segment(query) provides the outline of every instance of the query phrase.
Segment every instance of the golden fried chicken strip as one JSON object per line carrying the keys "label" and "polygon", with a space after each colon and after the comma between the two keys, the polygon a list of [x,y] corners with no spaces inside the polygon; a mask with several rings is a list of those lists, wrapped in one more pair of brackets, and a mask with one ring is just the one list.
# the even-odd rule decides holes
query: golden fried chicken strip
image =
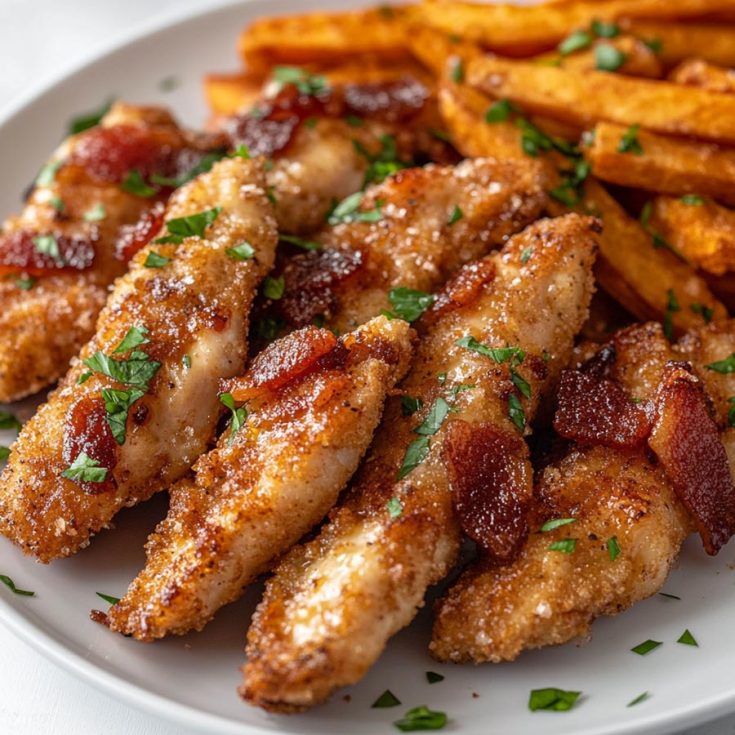
{"label": "golden fried chicken strip", "polygon": [[[172,117],[164,109],[117,104],[103,118],[100,126],[71,137],[60,146],[38,178],[21,213],[6,220],[0,233],[0,274],[7,276],[0,281],[0,402],[8,402],[29,395],[54,382],[66,372],[70,360],[92,336],[97,316],[107,297],[109,283],[126,271],[126,259],[115,251],[121,227],[134,224],[151,205],[151,200],[124,190],[106,158],[116,156],[115,165],[126,160],[139,163],[159,158],[164,147],[170,152],[187,149],[193,154],[205,144],[182,132]],[[33,237],[52,236],[67,264],[39,255]],[[116,148],[120,134],[140,143],[136,151],[131,141],[121,152]]]}
{"label": "golden fried chicken strip", "polygon": [[264,388],[248,402],[248,418],[236,434],[225,432],[214,451],[202,456],[194,467],[195,477],[181,481],[171,489],[171,511],[147,542],[148,561],[121,601],[108,610],[107,623],[111,629],[146,640],[202,628],[221,606],[240,597],[244,588],[325,516],[356,469],[380,419],[385,398],[408,368],[413,332],[405,321],[378,317],[338,340],[331,332],[310,327],[285,337],[256,358],[244,382],[252,384],[278,370],[287,355],[297,349],[305,353],[316,348],[315,361],[305,379],[296,376],[280,388]]}
{"label": "golden fried chicken strip", "polygon": [[[245,363],[248,314],[256,287],[273,262],[277,236],[272,210],[266,196],[260,163],[237,158],[218,162],[210,171],[175,191],[165,212],[166,230],[136,255],[127,274],[118,280],[98,321],[97,332],[58,388],[21,431],[0,481],[0,532],[43,562],[70,555],[86,545],[91,535],[106,527],[120,508],[133,505],[175,482],[186,472],[212,439],[221,408],[218,398],[218,380],[240,374]],[[242,260],[244,242],[252,248],[252,257]]]}
{"label": "golden fried chicken strip", "polygon": [[[469,568],[438,603],[430,651],[441,661],[496,662],[515,659],[523,650],[557,644],[588,636],[592,622],[600,615],[612,615],[655,593],[664,583],[683,541],[692,529],[692,522],[676,495],[661,465],[653,463],[642,449],[594,448],[572,448],[565,458],[545,469],[537,491],[537,533],[532,533],[518,560],[504,566],[480,561]],[[653,399],[667,362],[677,358],[658,324],[643,324],[621,331],[612,341],[612,376],[637,400]],[[545,519],[575,517],[575,522],[546,533],[538,532]],[[574,538],[573,554],[548,549],[551,542]]]}
{"label": "golden fried chicken strip", "polygon": [[[336,688],[358,681],[380,655],[390,637],[412,620],[429,585],[442,579],[456,559],[460,539],[459,524],[451,503],[449,459],[472,482],[472,465],[461,461],[490,439],[506,460],[499,473],[510,475],[510,491],[530,488],[530,464],[520,428],[532,419],[541,396],[571,352],[573,337],[584,321],[593,288],[592,276],[594,220],[573,215],[536,223],[511,239],[502,252],[466,269],[438,300],[425,325],[425,333],[412,369],[402,388],[410,406],[422,406],[414,415],[404,416],[400,400],[391,400],[372,449],[352,485],[346,501],[314,541],[294,548],[278,567],[255,614],[249,634],[242,696],[249,702],[274,711],[297,711],[324,701]],[[473,338],[489,348],[499,348],[496,359],[478,353]],[[511,497],[504,500],[509,509],[524,505],[525,497]],[[513,524],[501,519],[498,530],[514,532]],[[521,349],[525,356],[521,363],[511,358]]]}

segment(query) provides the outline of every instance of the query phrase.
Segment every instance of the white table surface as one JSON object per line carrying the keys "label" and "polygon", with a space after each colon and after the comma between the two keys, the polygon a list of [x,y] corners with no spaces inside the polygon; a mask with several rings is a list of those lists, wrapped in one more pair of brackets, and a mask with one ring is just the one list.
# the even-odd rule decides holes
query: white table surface
{"label": "white table surface", "polygon": [[[65,0],[0,0],[0,27],[2,35],[0,46],[0,116],[16,96],[45,79],[57,76],[97,49],[102,49],[137,26],[151,22],[153,16],[170,16],[210,5],[207,0]],[[188,732],[121,704],[72,677],[52,664],[0,625],[0,734],[5,735],[36,735],[43,732],[58,735],[69,733],[104,733],[108,735],[194,735]],[[735,716],[689,731],[694,735],[735,735]]]}

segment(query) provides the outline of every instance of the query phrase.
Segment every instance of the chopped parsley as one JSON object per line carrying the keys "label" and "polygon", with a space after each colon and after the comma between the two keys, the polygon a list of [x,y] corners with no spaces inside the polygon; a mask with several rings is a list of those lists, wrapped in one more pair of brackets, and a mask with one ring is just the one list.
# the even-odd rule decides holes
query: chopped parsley
{"label": "chopped parsley", "polygon": [[564,553],[572,553],[576,550],[577,539],[573,538],[566,538],[568,539],[563,539],[553,542],[548,546],[548,550]]}
{"label": "chopped parsley", "polygon": [[631,707],[636,705],[650,698],[651,694],[647,691],[640,694],[628,703],[625,707]]}
{"label": "chopped parsley", "polygon": [[5,411],[0,411],[0,429],[9,430],[19,430],[22,425],[15,415],[9,412]]}
{"label": "chopped parsley", "polygon": [[238,261],[244,261],[252,259],[254,257],[255,251],[251,244],[247,242],[243,242],[233,247],[225,249],[226,255],[232,259]]}
{"label": "chopped parsley", "polygon": [[345,120],[350,127],[357,128],[363,127],[364,123],[363,119],[358,116],[350,114],[345,117]]}
{"label": "chopped parsley", "polygon": [[620,33],[620,29],[618,25],[613,22],[606,22],[598,19],[594,19],[591,24],[591,30],[598,38],[612,38],[617,37]]}
{"label": "chopped parsley", "polygon": [[461,58],[457,58],[453,60],[450,75],[452,81],[458,84],[464,82],[464,63]]}
{"label": "chopped parsley", "polygon": [[686,629],[677,640],[677,643],[692,646],[698,647],[698,643],[694,637],[688,629]]}
{"label": "chopped parsley", "polygon": [[182,363],[186,369],[190,369],[192,363],[190,355],[186,354],[182,357]]}
{"label": "chopped parsley", "polygon": [[401,705],[401,701],[389,690],[386,690],[372,703],[371,708],[389,708]]}
{"label": "chopped parsley", "polygon": [[510,419],[520,431],[524,431],[526,424],[526,417],[521,403],[519,399],[515,394],[511,394],[508,399],[508,410]]}
{"label": "chopped parsley", "polygon": [[319,250],[323,249],[321,243],[315,241],[307,240],[297,236],[288,234],[281,233],[279,235],[279,239],[284,242],[291,244],[308,251]]}
{"label": "chopped parsley", "polygon": [[121,184],[121,188],[125,191],[134,195],[145,198],[149,198],[154,196],[158,193],[158,189],[149,185],[144,179],[141,173],[136,168],[128,172]]}
{"label": "chopped parsley", "polygon": [[706,369],[723,374],[730,374],[735,372],[735,353],[734,353],[722,360],[705,365]]}
{"label": "chopped parsley", "polygon": [[146,344],[150,341],[147,336],[148,330],[144,327],[133,326],[128,331],[122,340],[114,350],[112,354],[117,354],[125,352],[141,345]]}
{"label": "chopped parsley", "polygon": [[581,694],[581,691],[570,691],[552,687],[537,689],[530,691],[528,706],[531,711],[545,710],[546,711],[567,711],[571,709],[577,701]]}
{"label": "chopped parsley", "polygon": [[39,235],[31,239],[37,251],[42,254],[47,255],[55,260],[60,261],[61,259],[60,252],[57,239],[52,235]]}
{"label": "chopped parsley", "polygon": [[78,116],[70,121],[68,131],[70,135],[77,134],[93,127],[97,126],[110,109],[113,100],[107,100],[101,107],[94,111]]}
{"label": "chopped parsley", "polygon": [[662,645],[662,641],[657,641],[649,639],[632,648],[631,651],[637,654],[642,656],[647,654]]}
{"label": "chopped parsley", "polygon": [[642,39],[643,43],[655,54],[660,54],[663,48],[663,43],[662,39],[658,38],[653,38],[651,39]]}
{"label": "chopped parsley", "polygon": [[401,318],[410,323],[419,318],[434,302],[434,296],[430,294],[417,290],[405,287],[397,287],[390,290],[388,296],[389,301],[394,310],[385,314],[391,318]]}
{"label": "chopped parsley", "polygon": [[396,728],[404,732],[443,729],[447,723],[448,719],[446,713],[439,711],[434,711],[425,706],[419,706],[408,711],[403,718],[394,722]]}
{"label": "chopped parsley", "polygon": [[510,369],[510,374],[511,380],[514,385],[524,397],[530,399],[531,397],[531,388],[528,382],[512,367]]}
{"label": "chopped parsley", "polygon": [[714,314],[714,309],[703,304],[699,303],[691,303],[690,308],[693,313],[701,315],[705,323],[709,323],[712,319]]}
{"label": "chopped parsley", "polygon": [[390,518],[395,518],[400,517],[403,511],[403,506],[399,499],[394,497],[387,502],[386,507]]}
{"label": "chopped parsley", "polygon": [[165,266],[171,262],[171,257],[163,256],[158,253],[154,251],[150,251],[147,255],[146,259],[144,263],[144,267],[151,268],[161,268]]}
{"label": "chopped parsley", "polygon": [[431,436],[437,433],[449,412],[450,408],[446,400],[442,397],[438,397],[432,406],[423,422],[415,429],[415,433],[425,436]]}
{"label": "chopped parsley", "polygon": [[372,183],[380,183],[389,176],[406,167],[408,165],[398,159],[396,141],[393,135],[384,134],[380,136],[381,150],[375,154],[371,153],[359,140],[353,139],[352,143],[356,151],[368,161],[369,165],[365,173],[363,184],[363,188]]}
{"label": "chopped parsley", "polygon": [[112,432],[114,439],[120,445],[124,445],[126,438],[126,428],[129,411],[131,406],[146,393],[136,388],[130,390],[104,389],[100,392],[105,403],[106,416],[106,420]]}
{"label": "chopped parsley", "polygon": [[520,258],[520,262],[525,265],[531,257],[533,253],[533,246],[526,246],[521,253]]}
{"label": "chopped parsley", "polygon": [[338,203],[328,218],[328,223],[334,225],[339,223],[360,222],[378,222],[382,217],[381,209],[383,205],[382,200],[377,200],[374,209],[366,211],[358,211],[363,198],[363,192],[356,192]]}
{"label": "chopped parsley", "polygon": [[120,598],[115,597],[98,592],[96,592],[96,595],[105,601],[112,605],[117,604],[120,600]]}
{"label": "chopped parsley", "polygon": [[281,299],[285,291],[285,280],[284,276],[275,277],[267,276],[264,282],[263,292],[266,297],[273,300],[277,300]]}
{"label": "chopped parsley", "polygon": [[498,364],[502,364],[510,360],[512,365],[517,365],[522,363],[525,358],[525,352],[517,347],[492,348],[480,342],[470,334],[460,339],[454,344],[490,358]]}
{"label": "chopped parsley", "polygon": [[106,478],[108,470],[100,465],[98,461],[91,458],[84,452],[81,452],[68,468],[61,473],[63,477],[78,482],[99,483],[103,482]]}
{"label": "chopped parsley", "polygon": [[101,221],[105,219],[107,215],[105,207],[101,203],[97,203],[96,205],[87,211],[84,215],[84,220],[88,222],[96,222]]}
{"label": "chopped parsley", "polygon": [[681,600],[681,597],[668,593],[663,592],[659,592],[658,594],[663,597],[668,599],[677,600]]}
{"label": "chopped parsley", "polygon": [[591,171],[591,167],[588,161],[580,159],[574,162],[573,168],[560,171],[561,181],[560,185],[550,191],[549,194],[554,198],[566,205],[572,207],[580,203],[582,195],[582,185],[589,175]]}
{"label": "chopped parsley", "polygon": [[273,70],[272,79],[280,85],[281,87],[288,84],[294,85],[300,94],[308,96],[314,96],[329,90],[329,88],[326,78],[320,75],[311,74],[302,68],[294,66],[276,66]]}
{"label": "chopped parsley", "polygon": [[220,206],[215,208],[179,218],[172,219],[166,222],[166,228],[169,234],[154,240],[154,243],[169,243],[178,244],[182,243],[185,238],[194,237],[202,238],[208,226],[212,224],[217,218],[221,210]]}
{"label": "chopped parsley", "polygon": [[728,410],[728,425],[731,427],[735,427],[735,395],[728,398],[729,405]]}
{"label": "chopped parsley", "polygon": [[310,129],[314,129],[317,125],[319,121],[319,118],[313,116],[308,118],[304,121],[304,125]]}
{"label": "chopped parsley", "polygon": [[16,279],[15,282],[16,287],[21,290],[31,290],[37,281],[36,277],[28,276],[24,276]]}
{"label": "chopped parsley", "polygon": [[680,201],[686,205],[699,206],[703,205],[705,200],[702,196],[695,194],[686,194],[680,197]]}
{"label": "chopped parsley", "polygon": [[[65,207],[65,204],[61,198],[57,196],[51,197],[50,203],[53,209],[60,213],[64,211]],[[86,220],[86,215],[85,218]]]}
{"label": "chopped parsley", "polygon": [[444,676],[436,672],[432,671],[426,671],[426,678],[428,683],[431,684],[437,683],[442,681],[446,678]]}
{"label": "chopped parsley", "polygon": [[673,325],[673,314],[682,310],[673,289],[668,289],[667,294],[667,305],[664,317],[663,328],[665,335],[669,341],[673,341],[674,336]]}
{"label": "chopped parsley", "polygon": [[606,544],[609,556],[611,561],[615,561],[620,554],[621,550],[616,536],[609,538]]}
{"label": "chopped parsley", "polygon": [[577,522],[577,518],[569,518],[564,518],[552,519],[544,523],[541,527],[541,532],[549,532],[569,524]]}
{"label": "chopped parsley", "polygon": [[403,416],[409,416],[421,409],[423,405],[423,403],[421,399],[406,395],[402,395],[401,398],[401,405]]}
{"label": "chopped parsley", "polygon": [[35,180],[35,185],[39,187],[49,187],[54,183],[56,174],[61,166],[64,164],[64,160],[60,159],[45,164],[41,169]]}
{"label": "chopped parsley", "polygon": [[7,460],[10,455],[10,451],[9,447],[2,445],[0,445],[0,462],[3,462]]}
{"label": "chopped parsley", "polygon": [[237,408],[234,398],[231,393],[226,392],[219,394],[219,401],[232,412],[231,420],[230,437],[229,442],[231,443],[247,417],[247,410],[245,406]]}
{"label": "chopped parsley", "polygon": [[146,353],[132,348],[148,341],[143,328],[132,327],[112,354],[116,354],[129,349],[134,349],[127,359],[114,359],[97,350],[91,357],[84,360],[84,364],[94,372],[102,374],[122,384],[136,387],[146,391],[150,382],[161,366],[159,362],[151,360]]}
{"label": "chopped parsley", "polygon": [[566,37],[557,47],[557,51],[564,56],[569,55],[577,51],[581,50],[590,46],[593,40],[591,34],[588,32],[583,30],[579,30]]}
{"label": "chopped parsley", "polygon": [[623,153],[631,153],[635,155],[643,155],[644,151],[637,137],[641,125],[635,124],[630,126],[622,136],[617,148],[618,152]]}
{"label": "chopped parsley", "polygon": [[9,576],[0,574],[0,581],[5,585],[15,594],[22,596],[35,596],[35,592],[18,588],[14,582]]}
{"label": "chopped parsley", "polygon": [[601,43],[596,45],[594,50],[595,60],[595,68],[598,70],[612,72],[620,68],[626,61],[627,55],[609,43]]}
{"label": "chopped parsley", "polygon": [[488,109],[485,114],[485,122],[491,124],[507,121],[511,114],[519,112],[519,110],[509,99],[502,99],[493,103]]}
{"label": "chopped parsley", "polygon": [[449,226],[453,225],[464,217],[464,214],[461,208],[457,205],[455,205],[453,210],[449,218],[447,223]]}
{"label": "chopped parsley", "polygon": [[408,446],[402,463],[397,475],[397,480],[401,480],[409,474],[419,465],[425,460],[429,453],[429,436],[420,436],[412,442]]}

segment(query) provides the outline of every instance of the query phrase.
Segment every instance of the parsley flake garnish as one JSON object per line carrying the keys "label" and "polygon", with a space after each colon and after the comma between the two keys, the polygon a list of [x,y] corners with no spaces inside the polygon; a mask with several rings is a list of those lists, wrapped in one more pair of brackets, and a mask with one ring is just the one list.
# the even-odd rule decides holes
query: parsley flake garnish
{"label": "parsley flake garnish", "polygon": [[579,30],[566,37],[557,47],[557,51],[564,56],[569,55],[577,51],[581,50],[590,46],[592,42],[592,36],[587,31]]}
{"label": "parsley flake garnish", "polygon": [[77,134],[93,127],[97,126],[110,109],[113,100],[109,99],[101,107],[96,110],[79,116],[70,121],[68,130],[70,135]]}
{"label": "parsley flake garnish", "polygon": [[612,45],[607,43],[600,43],[594,48],[595,62],[595,68],[598,70],[612,72],[620,68],[626,62],[627,55]]}
{"label": "parsley flake garnish", "polygon": [[60,261],[61,259],[60,252],[57,239],[52,235],[39,235],[31,239],[36,249],[39,253],[47,255],[55,260]]}
{"label": "parsley flake garnish", "polygon": [[651,694],[647,691],[640,694],[628,703],[625,707],[631,707],[636,705],[650,698]]}
{"label": "parsley flake garnish", "polygon": [[429,436],[420,436],[408,446],[401,466],[397,475],[397,480],[401,480],[405,477],[426,459],[429,453]]}
{"label": "parsley flake garnish", "polygon": [[10,455],[10,451],[9,447],[2,445],[0,445],[0,462],[4,462],[8,459]]}
{"label": "parsley flake garnish", "polygon": [[206,230],[217,218],[221,210],[220,206],[215,208],[184,217],[172,219],[166,222],[166,228],[169,234],[154,240],[154,243],[169,243],[178,244],[182,243],[185,238],[194,237],[203,238]]}
{"label": "parsley flake garnish", "polygon": [[120,383],[147,390],[150,382],[161,366],[159,362],[151,360],[147,354],[132,348],[148,341],[145,336],[146,332],[144,328],[132,327],[112,354],[116,354],[130,349],[134,349],[127,359],[116,360],[100,351],[95,352],[91,357],[84,360],[84,364],[93,371],[105,375]]}
{"label": "parsley flake garnish", "polygon": [[106,478],[108,470],[100,465],[98,461],[91,458],[84,452],[81,452],[68,468],[61,473],[63,477],[78,482],[99,483],[103,482]]}
{"label": "parsley flake garnish", "polygon": [[492,348],[480,342],[470,334],[456,341],[456,345],[490,358],[498,364],[502,364],[509,360],[513,366],[521,364],[525,358],[525,352],[517,347]]}
{"label": "parsley flake garnish", "polygon": [[423,405],[423,403],[421,399],[406,395],[402,395],[401,398],[401,405],[403,416],[409,416],[421,409]]}
{"label": "parsley flake garnish", "polygon": [[638,133],[640,129],[640,125],[636,124],[630,126],[622,136],[617,149],[619,153],[631,153],[635,155],[643,155],[644,151],[637,137]]}
{"label": "parsley flake garnish", "polygon": [[244,261],[252,259],[255,255],[255,251],[251,244],[247,242],[243,242],[233,247],[225,249],[226,255],[232,259],[238,261]]}
{"label": "parsley flake garnish", "polygon": [[464,82],[464,64],[462,58],[457,58],[452,61],[452,66],[450,74],[451,79],[453,82],[458,84]]}
{"label": "parsley flake garnish", "polygon": [[730,374],[735,372],[735,352],[729,356],[722,360],[707,364],[704,368],[722,374]]}
{"label": "parsley flake garnish", "polygon": [[731,427],[735,427],[735,395],[728,398],[729,407],[728,408],[728,425]]}
{"label": "parsley flake garnish", "polygon": [[50,203],[53,209],[60,213],[64,211],[65,207],[65,204],[61,198],[57,196],[55,196],[50,199]]}
{"label": "parsley flake garnish", "polygon": [[687,205],[695,206],[699,206],[703,205],[705,200],[702,196],[695,194],[686,194],[680,197],[680,201]]}
{"label": "parsley flake garnish", "polygon": [[320,75],[311,74],[304,69],[296,66],[276,66],[273,70],[272,79],[280,85],[281,87],[288,84],[294,85],[301,95],[314,96],[329,90],[329,88],[326,78]]}
{"label": "parsley flake garnish", "polygon": [[446,678],[444,676],[436,672],[432,671],[426,671],[426,678],[429,684],[437,683],[442,681]]}
{"label": "parsley flake garnish", "polygon": [[360,211],[359,208],[364,196],[362,192],[356,192],[338,203],[328,217],[328,223],[332,225],[341,223],[358,222],[378,222],[382,217],[381,209],[383,205],[382,200],[377,200],[374,209],[366,211]]}
{"label": "parsley flake garnish", "polygon": [[39,187],[50,187],[54,182],[56,174],[61,166],[64,164],[64,160],[58,159],[59,160],[52,161],[43,166],[35,180],[35,185]]}
{"label": "parsley flake garnish", "polygon": [[508,399],[508,410],[510,419],[520,431],[525,431],[526,420],[525,413],[519,399],[515,394],[511,394]]}
{"label": "parsley flake garnish", "polygon": [[394,722],[395,727],[404,732],[443,729],[448,721],[447,715],[443,712],[430,710],[427,706],[419,706],[408,711],[403,718]]}
{"label": "parsley flake garnish", "polygon": [[553,542],[548,546],[548,550],[564,553],[572,553],[576,550],[577,539],[573,538],[566,538],[568,539],[563,539]]}
{"label": "parsley flake garnish", "polygon": [[117,604],[120,600],[120,598],[115,597],[98,592],[94,593],[102,599],[112,605]]}
{"label": "parsley flake garnish", "polygon": [[283,276],[275,277],[267,276],[264,282],[263,292],[266,297],[273,300],[277,300],[281,299],[285,291],[285,279]]}
{"label": "parsley flake garnish", "polygon": [[372,703],[371,708],[389,708],[401,705],[401,701],[389,690],[386,690]]}
{"label": "parsley flake garnish", "polygon": [[609,556],[611,561],[615,561],[618,556],[620,555],[621,551],[617,537],[613,536],[608,540],[606,544]]}
{"label": "parsley flake garnish", "polygon": [[692,646],[698,647],[698,643],[694,637],[688,629],[686,629],[677,640],[677,643]]}
{"label": "parsley flake garnish", "polygon": [[123,190],[134,195],[144,198],[149,198],[154,196],[158,193],[158,189],[151,186],[145,181],[141,173],[136,169],[129,171],[120,185]]}
{"label": "parsley flake garnish", "polygon": [[9,412],[5,411],[0,411],[0,429],[9,430],[19,430],[22,425],[15,415]]}
{"label": "parsley flake garnish", "polygon": [[561,183],[549,192],[551,196],[567,206],[573,207],[580,203],[582,195],[582,185],[589,175],[591,171],[591,167],[588,161],[581,159],[576,161],[573,168],[560,171]]}
{"label": "parsley flake garnish", "polygon": [[643,43],[655,54],[660,54],[663,48],[663,43],[662,39],[658,38],[653,38],[651,39],[642,39]]}
{"label": "parsley flake garnish", "polygon": [[520,256],[520,260],[521,264],[526,264],[532,256],[533,252],[533,246],[529,246],[524,248]]}
{"label": "parsley flake garnish", "polygon": [[219,394],[219,399],[222,404],[230,410],[232,415],[231,420],[230,436],[229,443],[233,441],[235,436],[242,426],[247,417],[247,410],[245,406],[237,408],[234,398],[231,393],[226,392]]}
{"label": "parsley flake garnish", "polygon": [[186,354],[182,357],[182,363],[186,369],[190,369],[192,363],[190,355]]}
{"label": "parsley flake garnish", "polygon": [[380,136],[381,150],[376,154],[371,153],[360,141],[353,139],[352,143],[357,152],[365,158],[369,164],[363,180],[363,188],[372,183],[381,183],[384,179],[402,169],[408,165],[398,159],[396,140],[392,135],[385,134]]}
{"label": "parsley flake garnish", "polygon": [[545,710],[546,711],[567,711],[571,709],[577,701],[581,694],[581,691],[570,691],[552,687],[531,690],[529,699],[528,706],[531,711]]}
{"label": "parsley flake garnish", "polygon": [[107,215],[105,207],[101,203],[97,203],[96,205],[87,211],[84,215],[85,221],[90,222],[96,222],[101,221],[105,219]]}
{"label": "parsley flake garnish", "polygon": [[282,241],[291,244],[308,251],[319,250],[323,249],[321,243],[315,241],[307,240],[297,236],[288,234],[280,233],[278,238]]}
{"label": "parsley flake garnish", "polygon": [[35,596],[35,592],[18,588],[13,581],[9,576],[0,574],[0,581],[5,585],[15,594],[22,596]]}
{"label": "parsley flake garnish", "polygon": [[519,109],[508,99],[502,99],[493,103],[488,109],[485,114],[485,122],[491,124],[506,121],[512,113],[518,113]]}
{"label": "parsley flake garnish", "polygon": [[701,315],[705,323],[709,323],[712,319],[714,314],[714,309],[703,304],[699,303],[692,303],[690,306],[691,312]]}
{"label": "parsley flake garnish", "polygon": [[437,433],[449,412],[449,405],[444,398],[438,397],[432,406],[423,422],[415,429],[415,433],[424,436],[431,436]]}
{"label": "parsley flake garnish", "polygon": [[664,317],[663,326],[663,330],[665,335],[669,341],[673,341],[674,336],[673,325],[673,314],[682,310],[673,289],[668,289],[667,294],[667,305]]}
{"label": "parsley flake garnish", "polygon": [[105,403],[106,416],[106,420],[112,432],[114,439],[120,445],[124,445],[126,438],[126,427],[130,407],[146,393],[138,389],[134,388],[130,390],[104,389],[100,392]]}
{"label": "parsley flake garnish", "polygon": [[454,224],[460,220],[463,219],[464,215],[462,209],[456,204],[447,222],[448,226],[450,226]]}
{"label": "parsley flake garnish", "polygon": [[150,251],[147,255],[146,259],[144,263],[144,267],[151,268],[161,268],[165,266],[171,262],[171,258],[166,256],[161,255],[154,251]]}
{"label": "parsley flake garnish", "polygon": [[16,287],[21,290],[29,290],[33,288],[37,281],[37,279],[33,277],[29,276],[24,276],[16,279],[15,282]]}
{"label": "parsley flake garnish", "polygon": [[658,594],[663,597],[668,599],[677,600],[681,600],[681,597],[668,593],[663,592],[659,592]]}
{"label": "parsley flake garnish", "polygon": [[363,119],[358,116],[351,114],[345,116],[345,120],[350,127],[357,128],[363,127],[364,123]]}
{"label": "parsley flake garnish", "polygon": [[564,518],[552,519],[545,522],[541,527],[541,532],[549,532],[569,524],[577,522],[577,518],[569,518]]}
{"label": "parsley flake garnish", "polygon": [[392,318],[401,318],[410,323],[419,318],[434,302],[434,296],[430,294],[417,290],[405,287],[398,287],[390,290],[388,296],[390,302],[393,310],[386,315]]}
{"label": "parsley flake garnish", "polygon": [[662,645],[662,641],[657,641],[649,639],[632,648],[631,651],[637,654],[642,656],[647,654]]}
{"label": "parsley flake garnish", "polygon": [[394,497],[387,502],[386,507],[390,518],[396,518],[400,516],[403,512],[403,508],[402,504],[398,498]]}
{"label": "parsley flake garnish", "polygon": [[613,22],[606,22],[598,19],[594,19],[591,24],[591,30],[597,37],[604,38],[612,38],[617,37],[620,33],[620,29],[618,25]]}

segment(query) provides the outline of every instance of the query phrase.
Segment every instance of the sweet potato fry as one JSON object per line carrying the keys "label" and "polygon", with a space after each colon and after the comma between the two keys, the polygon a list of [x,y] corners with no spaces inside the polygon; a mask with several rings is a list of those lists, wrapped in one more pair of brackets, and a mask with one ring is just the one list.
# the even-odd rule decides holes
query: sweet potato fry
{"label": "sweet potato fry", "polygon": [[582,72],[490,57],[482,57],[469,61],[466,76],[468,83],[495,97],[508,98],[527,110],[578,125],[587,125],[600,119],[627,125],[638,124],[644,128],[665,133],[685,135],[716,141],[735,143],[735,97],[667,82],[633,78],[606,72]]}
{"label": "sweet potato fry", "polygon": [[698,87],[712,91],[727,93],[735,93],[735,71],[730,69],[715,65],[701,59],[690,59],[683,62],[669,74],[669,79],[675,83]]}
{"label": "sweet potato fry", "polygon": [[210,74],[204,77],[204,88],[206,100],[211,112],[217,115],[232,115],[252,105],[260,95],[262,86],[262,78],[253,74],[245,72],[236,74]]}
{"label": "sweet potato fry", "polygon": [[735,212],[710,201],[697,198],[676,198],[665,196],[659,196],[654,200],[650,222],[652,228],[664,238],[689,262],[707,272],[720,276],[730,271],[735,271]]}
{"label": "sweet potato fry", "polygon": [[650,78],[659,78],[663,76],[663,66],[657,54],[643,41],[635,37],[622,35],[612,39],[598,39],[593,47],[564,56],[555,51],[535,57],[536,63],[560,66],[561,68],[584,72],[595,70],[597,65],[595,47],[602,44],[611,46],[624,55],[624,63],[617,69],[618,73],[634,76]]}
{"label": "sweet potato fry", "polygon": [[276,64],[301,64],[315,62],[319,63],[341,61],[347,58],[360,58],[363,54],[377,53],[385,60],[407,59],[410,55],[406,43],[406,25],[411,9],[389,7],[350,12],[312,14],[262,18],[247,27],[239,38],[239,52],[250,70],[264,71]]}
{"label": "sweet potato fry", "polygon": [[535,5],[449,3],[424,3],[416,9],[417,16],[428,25],[450,34],[455,34],[497,51],[516,56],[530,55],[552,47],[575,29],[586,27],[595,19],[616,20],[624,17],[635,18],[667,19],[696,17],[731,8],[732,3],[726,0],[598,0],[581,0],[574,2],[546,3]]}
{"label": "sweet potato fry", "polygon": [[723,66],[735,65],[735,28],[720,24],[687,22],[679,24],[641,20],[623,20],[620,25],[626,32],[660,47],[658,54],[663,63],[670,66],[688,58],[696,57]]}
{"label": "sweet potato fry", "polygon": [[723,147],[712,144],[667,137],[641,130],[635,136],[639,147],[621,153],[621,142],[629,129],[625,126],[602,122],[595,127],[594,143],[585,151],[585,155],[592,165],[593,174],[605,181],[625,186],[678,195],[693,193],[710,196],[728,204],[735,204],[735,149]]}

